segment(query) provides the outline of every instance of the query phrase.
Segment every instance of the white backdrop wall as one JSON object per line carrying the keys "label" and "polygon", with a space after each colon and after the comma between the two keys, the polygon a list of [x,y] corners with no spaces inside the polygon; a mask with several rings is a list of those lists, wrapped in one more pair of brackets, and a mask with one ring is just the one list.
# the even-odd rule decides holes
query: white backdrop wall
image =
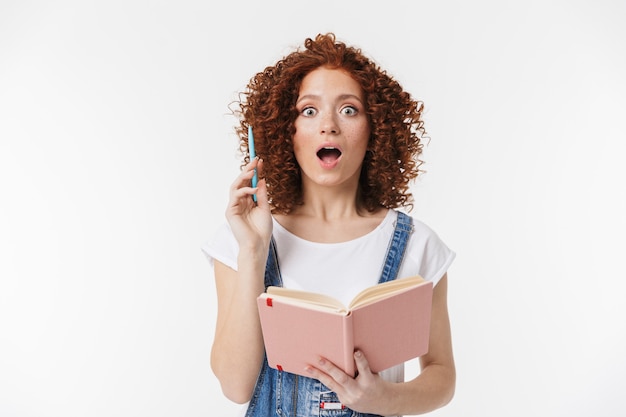
{"label": "white backdrop wall", "polygon": [[0,1],[0,417],[78,416],[229,416],[238,408],[223,398],[209,366],[216,303],[211,269],[198,248],[222,221],[228,186],[239,167],[233,119],[227,107],[254,74],[319,32],[334,31],[339,39],[360,47],[426,104],[425,123],[432,139],[424,154],[426,174],[415,185],[416,207],[412,213],[433,227],[459,255],[450,270],[450,307],[458,372],[457,393],[452,403],[433,416],[623,416],[621,394],[626,385],[626,338],[623,260],[626,204],[623,165],[626,102],[625,3],[616,1],[507,1],[263,2],[33,1]]}

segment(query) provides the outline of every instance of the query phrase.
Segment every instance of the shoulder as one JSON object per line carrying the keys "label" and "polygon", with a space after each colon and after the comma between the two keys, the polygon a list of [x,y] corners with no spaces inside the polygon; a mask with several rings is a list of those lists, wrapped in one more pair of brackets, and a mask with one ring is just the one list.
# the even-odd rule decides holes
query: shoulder
{"label": "shoulder", "polygon": [[405,223],[406,224],[410,223],[412,227],[412,232],[411,236],[412,240],[420,240],[432,238],[438,238],[437,233],[426,223],[417,217],[415,216],[396,209],[392,209],[394,210],[390,210],[392,214],[389,217],[393,218],[392,226],[395,227],[397,222]]}
{"label": "shoulder", "polygon": [[398,222],[399,223],[407,225],[411,225],[411,234],[412,240],[416,238],[421,239],[431,236],[437,236],[436,232],[427,224],[415,216],[399,210],[397,209],[390,209],[388,214],[386,217],[386,224],[387,228],[395,228]]}
{"label": "shoulder", "polygon": [[443,275],[456,257],[455,252],[451,250],[440,236],[428,224],[412,215],[404,214],[412,219],[412,231],[405,255],[405,265],[412,273],[416,273],[428,280],[432,280],[436,283]]}
{"label": "shoulder", "polygon": [[218,226],[211,237],[201,245],[201,249],[211,264],[212,266],[214,259],[236,270],[237,268],[237,258],[239,250],[238,243],[233,234],[228,222],[225,221]]}

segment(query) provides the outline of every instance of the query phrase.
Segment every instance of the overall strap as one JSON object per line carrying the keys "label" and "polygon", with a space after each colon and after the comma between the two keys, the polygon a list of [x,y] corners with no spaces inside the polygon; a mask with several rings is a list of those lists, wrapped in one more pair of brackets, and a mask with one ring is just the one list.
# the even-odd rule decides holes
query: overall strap
{"label": "overall strap", "polygon": [[401,212],[397,212],[397,218],[393,235],[390,241],[379,283],[382,283],[396,279],[399,270],[404,256],[405,251],[409,241],[410,236],[413,230],[412,218],[408,215]]}
{"label": "overall strap", "polygon": [[264,277],[264,281],[265,289],[270,286],[282,286],[283,285],[279,267],[277,254],[275,241],[272,235],[270,242],[268,257],[266,263],[265,273]]}
{"label": "overall strap", "polygon": [[[272,390],[275,386],[278,375],[277,371],[269,367],[265,354],[258,377],[245,415],[246,417],[269,416],[272,409],[271,405],[275,400],[276,393]],[[279,267],[275,241],[272,235],[270,242],[264,277],[264,282],[265,290],[270,286],[282,286],[282,280]]]}

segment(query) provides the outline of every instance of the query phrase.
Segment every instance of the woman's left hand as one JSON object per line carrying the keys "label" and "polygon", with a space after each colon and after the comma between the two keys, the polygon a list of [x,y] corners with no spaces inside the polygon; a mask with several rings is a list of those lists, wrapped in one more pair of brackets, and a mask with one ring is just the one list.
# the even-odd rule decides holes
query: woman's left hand
{"label": "woman's left hand", "polygon": [[358,373],[356,377],[351,377],[325,358],[320,358],[317,364],[307,367],[307,370],[311,377],[317,379],[325,385],[331,390],[335,392],[342,404],[355,411],[378,414],[377,410],[387,410],[385,403],[391,400],[389,383],[385,381],[377,374],[371,372],[368,362],[362,352],[356,351],[354,355],[356,365]]}

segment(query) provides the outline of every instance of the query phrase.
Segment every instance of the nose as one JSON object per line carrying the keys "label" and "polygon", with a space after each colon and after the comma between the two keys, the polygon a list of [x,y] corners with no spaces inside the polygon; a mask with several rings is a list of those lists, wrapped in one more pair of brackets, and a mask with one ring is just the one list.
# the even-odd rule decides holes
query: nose
{"label": "nose", "polygon": [[335,119],[335,115],[332,113],[328,113],[321,118],[320,130],[322,134],[339,134],[339,127]]}

